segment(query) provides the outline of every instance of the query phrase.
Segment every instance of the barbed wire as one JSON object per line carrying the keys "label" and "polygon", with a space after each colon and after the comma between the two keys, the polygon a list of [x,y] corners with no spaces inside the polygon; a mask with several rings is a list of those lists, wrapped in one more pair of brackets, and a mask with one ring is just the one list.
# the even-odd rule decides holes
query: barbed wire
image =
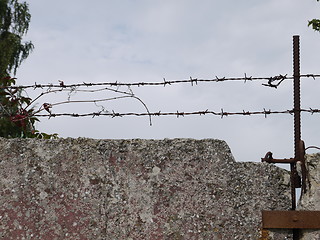
{"label": "barbed wire", "polygon": [[[127,116],[142,117],[147,116],[149,119],[149,123],[152,127],[152,117],[169,116],[176,116],[177,118],[182,117],[196,115],[202,116],[207,115],[220,116],[221,118],[229,116],[242,116],[263,115],[266,119],[268,115],[277,114],[292,114],[296,111],[304,112],[312,114],[316,113],[320,113],[320,109],[314,108],[296,110],[294,109],[275,111],[263,109],[262,111],[246,111],[244,110],[240,112],[227,112],[222,109],[218,112],[219,111],[213,111],[209,110],[188,112],[181,111],[171,112],[160,112],[162,111],[154,112],[140,112],[142,113],[134,112],[116,112],[112,110],[111,112],[105,109],[97,112],[85,113],[53,113],[46,108],[44,103],[44,109],[48,111],[48,114],[43,114],[37,113],[30,116],[25,115],[25,118],[34,117],[46,117],[50,118],[63,117],[73,117],[77,118],[84,117],[89,117],[96,118],[94,117],[104,116],[113,118],[120,117],[129,117]],[[3,112],[0,117],[5,117],[10,116]]]}
{"label": "barbed wire", "polygon": [[[65,84],[63,80],[58,80],[59,84],[51,84],[53,83],[45,84],[38,84],[36,83],[32,85],[22,85],[18,86],[4,87],[0,86],[0,88],[21,89],[26,89],[31,88],[35,89],[42,88],[70,88],[81,87],[104,86],[118,87],[125,86],[130,87],[134,86],[138,87],[147,86],[164,86],[177,84],[188,83],[193,86],[199,83],[204,82],[214,82],[237,81],[242,81],[245,83],[248,81],[269,81],[261,85],[276,88],[285,80],[289,80],[294,78],[293,76],[289,76],[280,74],[275,76],[267,77],[256,77],[248,76],[245,72],[244,77],[220,77],[216,76],[211,79],[201,79],[190,77],[190,79],[176,80],[166,80],[164,77],[162,82],[126,82],[127,83],[117,81],[113,82],[101,82],[95,83],[87,82],[72,84]],[[299,77],[311,78],[315,79],[320,77],[320,74],[303,74]]]}
{"label": "barbed wire", "polygon": [[[296,111],[307,112],[312,114],[320,112],[320,110],[311,108],[307,109],[294,110],[294,109],[278,111],[274,111],[263,109],[263,111],[254,111],[226,112],[222,109],[219,111],[211,111],[211,110],[187,112],[182,111],[170,112],[150,112],[146,104],[138,97],[134,93],[131,88],[133,86],[163,86],[182,83],[191,83],[192,86],[198,84],[198,82],[212,82],[235,81],[254,81],[267,80],[267,83],[261,84],[264,86],[276,88],[285,80],[293,79],[293,76],[282,75],[278,75],[271,77],[249,77],[244,73],[244,77],[232,78],[222,78],[216,77],[213,79],[195,79],[191,77],[189,80],[175,80],[159,82],[144,82],[126,83],[114,82],[92,83],[83,83],[66,85],[63,81],[59,80],[59,85],[49,84],[36,84],[32,85],[3,87],[1,88],[6,88],[13,100],[16,99],[15,93],[18,91],[15,89],[25,89],[29,88],[38,89],[42,89],[42,92],[21,109],[25,110],[15,114],[19,114],[19,120],[34,117],[46,117],[50,118],[59,117],[95,117],[102,116],[117,117],[134,116],[138,117],[143,116],[148,116],[149,118],[150,125],[152,125],[152,117],[161,116],[172,116],[181,117],[193,115],[212,115],[221,117],[239,115],[247,116],[256,115],[264,115],[264,118],[271,114],[292,114]],[[98,105],[96,103],[122,99],[125,98],[130,98],[138,100],[143,106],[146,112],[118,112],[106,110],[103,105]],[[87,113],[56,113],[52,112],[52,108],[57,105],[70,104],[74,103],[93,103],[101,109],[98,111]],[[51,94],[61,92],[67,92],[68,96],[67,100],[58,102],[42,103],[38,109],[34,109],[31,116],[26,110],[37,101],[45,95]],[[119,95],[114,96],[91,99],[71,100],[71,95],[78,92],[91,93],[101,92],[102,91],[108,91]],[[0,104],[1,109],[0,113],[0,117],[13,117],[5,111],[5,107]],[[320,77],[318,74],[304,74],[299,77],[311,78],[315,79]],[[79,87],[93,87],[95,86],[104,86],[100,88],[88,89]],[[128,90],[119,90],[124,87]],[[110,87],[104,87],[107,85]]]}
{"label": "barbed wire", "polygon": [[292,114],[296,111],[305,112],[312,114],[316,113],[320,113],[320,109],[308,108],[310,109],[303,109],[297,110],[291,109],[287,110],[275,111],[263,109],[262,111],[246,111],[244,110],[240,112],[227,112],[222,109],[218,112],[209,110],[188,112],[179,111],[173,112],[160,112],[162,111],[154,112],[144,112],[140,113],[134,112],[129,112],[123,113],[111,111],[111,112],[107,111],[103,112],[102,111],[89,113],[63,113],[41,114],[35,114],[34,117],[50,117],[48,118],[57,117],[61,117],[65,116],[72,117],[87,117],[108,116],[114,118],[114,117],[137,116],[137,117],[144,116],[154,117],[155,116],[172,116],[181,117],[193,115],[210,115],[219,116],[222,118],[226,116],[230,116],[241,115],[245,116],[258,115],[263,115],[266,117],[272,114]]}
{"label": "barbed wire", "polygon": [[[20,104],[19,109],[13,109],[14,113],[5,103],[0,103],[0,117],[8,118],[11,121],[16,122],[28,119],[35,117],[39,114],[44,111],[52,115],[52,108],[55,106],[68,104],[83,103],[94,103],[96,107],[101,108],[100,112],[108,112],[103,105],[99,105],[96,103],[106,102],[123,99],[129,98],[137,100],[144,108],[147,113],[149,113],[149,109],[142,99],[135,95],[130,86],[126,86],[127,90],[120,90],[121,87],[114,88],[106,87],[97,89],[85,90],[79,89],[79,87],[73,87],[69,89],[64,87],[56,89],[52,88],[53,87],[46,88],[36,97],[32,100],[29,98],[25,98],[19,95],[18,91],[9,87],[6,87],[6,92],[3,92],[10,97],[6,100],[9,102],[15,102],[20,100],[23,98],[28,99],[24,104]],[[75,100],[71,100],[71,95],[78,92],[91,93],[101,92],[102,91],[112,92],[114,96],[99,98]],[[67,100],[55,102],[43,102],[40,106],[36,108],[36,102],[46,95],[61,93],[63,92],[67,92]],[[150,125],[152,125],[151,114],[149,117]],[[30,113],[30,109],[32,110]]]}

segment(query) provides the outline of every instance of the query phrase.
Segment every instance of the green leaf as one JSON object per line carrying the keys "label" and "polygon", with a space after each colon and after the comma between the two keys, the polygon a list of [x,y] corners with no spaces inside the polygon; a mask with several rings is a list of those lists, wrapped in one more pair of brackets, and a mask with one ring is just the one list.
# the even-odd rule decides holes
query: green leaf
{"label": "green leaf", "polygon": [[311,26],[313,30],[314,29],[315,31],[319,31],[320,33],[320,20],[318,19],[312,19],[314,20],[308,21],[308,26]]}

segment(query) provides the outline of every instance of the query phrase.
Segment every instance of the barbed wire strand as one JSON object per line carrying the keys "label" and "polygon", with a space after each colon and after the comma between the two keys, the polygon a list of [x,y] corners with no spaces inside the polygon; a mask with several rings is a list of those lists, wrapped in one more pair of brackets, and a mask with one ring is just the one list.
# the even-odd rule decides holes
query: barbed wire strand
{"label": "barbed wire strand", "polygon": [[[199,115],[212,115],[219,116],[222,118],[226,116],[242,115],[244,116],[259,115],[263,115],[266,117],[272,114],[292,114],[296,111],[294,109],[277,111],[266,110],[258,111],[246,111],[244,110],[240,112],[225,112],[222,108],[220,112],[207,110],[202,111],[186,112],[179,111],[173,112],[160,112],[162,111],[154,112],[141,112],[143,113],[131,112],[122,113],[111,111],[113,112],[103,112],[81,113],[63,113],[41,114],[35,114],[34,117],[50,117],[48,118],[57,117],[61,117],[65,116],[72,117],[85,117],[108,116],[114,118],[114,117],[135,116],[139,117],[140,116],[174,116],[178,117],[182,116]],[[300,111],[312,114],[316,113],[320,113],[320,109],[308,108],[310,109],[300,109]]]}
{"label": "barbed wire strand", "polygon": [[[124,83],[116,81],[114,82],[108,82],[90,83],[86,82],[73,84],[64,84],[64,82],[60,80],[57,80],[61,83],[57,84],[38,84],[36,83],[32,85],[26,85],[14,86],[6,87],[0,86],[0,88],[21,89],[26,89],[31,88],[35,89],[42,88],[71,88],[85,86],[83,87],[102,86],[109,86],[113,87],[128,86],[126,87],[135,86],[139,87],[146,86],[165,86],[169,85],[185,83],[189,83],[193,86],[201,82],[214,82],[237,81],[242,81],[245,83],[248,81],[268,81],[268,83],[262,85],[276,88],[281,83],[285,80],[293,79],[293,76],[287,76],[287,74],[283,75],[278,75],[270,77],[248,77],[246,73],[244,77],[228,77],[230,78],[223,77],[219,77],[215,76],[215,78],[209,79],[202,79],[194,78],[190,77],[190,79],[180,80],[166,80],[164,77],[162,82],[135,82],[129,83],[131,82]],[[320,77],[320,74],[304,74],[299,77],[311,78],[315,79]],[[276,84],[272,84],[276,81],[280,81]]]}

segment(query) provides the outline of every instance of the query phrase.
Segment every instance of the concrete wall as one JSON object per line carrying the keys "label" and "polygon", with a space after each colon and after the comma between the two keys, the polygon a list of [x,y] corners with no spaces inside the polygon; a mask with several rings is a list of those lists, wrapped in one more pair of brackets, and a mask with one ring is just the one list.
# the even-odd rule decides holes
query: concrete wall
{"label": "concrete wall", "polygon": [[0,238],[5,239],[112,239],[188,240],[197,239],[290,239],[287,231],[279,232],[261,231],[261,210],[286,210],[290,208],[290,198],[289,175],[287,171],[269,164],[261,163],[235,162],[228,146],[224,141],[208,139],[204,140],[181,139],[167,140],[115,140],[67,139],[50,140],[20,139],[9,140],[0,138]]}
{"label": "concrete wall", "polygon": [[[320,154],[319,153],[317,154],[308,155],[307,158],[307,168],[308,166],[310,185],[308,185],[308,190],[306,194],[302,196],[302,198],[299,203],[298,206],[298,210],[313,210],[320,211]],[[320,231],[318,230],[306,230],[302,231],[303,235],[300,240],[311,240],[320,239]]]}

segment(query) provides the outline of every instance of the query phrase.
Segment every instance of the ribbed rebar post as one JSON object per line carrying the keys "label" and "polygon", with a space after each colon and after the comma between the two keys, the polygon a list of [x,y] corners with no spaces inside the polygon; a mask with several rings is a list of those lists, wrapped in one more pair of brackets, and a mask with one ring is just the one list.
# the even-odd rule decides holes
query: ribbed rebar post
{"label": "ribbed rebar post", "polygon": [[[301,156],[300,149],[299,145],[301,140],[301,119],[300,114],[301,110],[300,101],[300,39],[297,35],[293,37],[293,71],[294,81],[293,85],[294,97],[294,157],[297,161]],[[296,210],[296,193],[295,188],[297,187],[296,184],[297,171],[296,166],[296,162],[290,164],[291,172],[291,180],[292,202],[292,210]],[[293,240],[299,240],[299,232],[297,229],[293,229]]]}
{"label": "ribbed rebar post", "polygon": [[300,114],[301,110],[300,101],[300,49],[299,36],[294,36],[293,39],[293,62],[294,70],[293,68],[294,74],[294,142],[295,158],[297,158],[301,157],[300,154],[300,149],[299,147],[301,139],[301,119]]}

